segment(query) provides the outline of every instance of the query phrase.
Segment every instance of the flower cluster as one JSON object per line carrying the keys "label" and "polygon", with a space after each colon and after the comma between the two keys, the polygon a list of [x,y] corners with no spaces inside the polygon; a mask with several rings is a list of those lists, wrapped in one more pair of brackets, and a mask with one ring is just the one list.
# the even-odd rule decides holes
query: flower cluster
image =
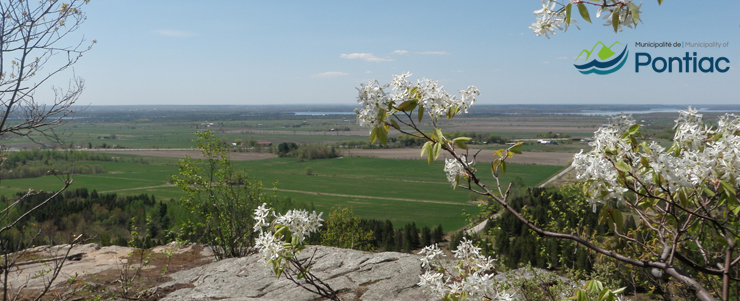
{"label": "flower cluster", "polygon": [[424,272],[421,276],[418,285],[426,289],[436,298],[453,299],[457,300],[462,296],[466,296],[471,300],[512,300],[513,296],[504,290],[497,287],[493,280],[495,271],[493,264],[495,260],[490,257],[480,254],[480,248],[473,245],[471,241],[464,238],[453,252],[454,256],[458,261],[455,267],[456,275],[449,275],[439,261],[444,255],[436,244],[424,248],[419,254],[423,256],[421,260]]}
{"label": "flower cluster", "polygon": [[[446,159],[445,162],[444,171],[446,174],[448,180],[452,185],[453,187],[456,186],[459,181],[460,177],[466,178],[469,176],[465,166],[456,159]],[[460,158],[469,168],[474,165],[474,162],[466,162],[467,160],[466,156],[462,155]]]}
{"label": "flower cluster", "polygon": [[534,11],[536,18],[536,22],[532,23],[529,28],[533,30],[537,37],[543,35],[549,39],[549,34],[555,34],[554,29],[563,30],[562,24],[564,23],[564,18],[554,9],[557,3],[551,0],[542,0],[543,7],[539,10]]}
{"label": "flower cluster", "polygon": [[[555,34],[555,29],[565,31],[567,31],[568,27],[577,23],[575,19],[566,20],[566,10],[571,10],[570,15],[575,15],[573,6],[581,6],[577,10],[582,13],[581,8],[588,14],[583,1],[571,0],[569,4],[563,4],[563,7],[557,9],[558,2],[554,0],[542,0],[542,8],[533,12],[536,16],[536,21],[530,25],[530,29],[538,36],[544,36],[549,38],[549,34]],[[613,26],[613,22],[616,14],[618,19],[618,23],[615,30],[622,31],[622,25],[633,28],[639,18],[641,3],[635,6],[631,0],[622,0],[607,4],[602,4],[598,9],[596,13],[596,18],[599,18],[604,12],[605,26]]]}
{"label": "flower cluster", "polygon": [[407,80],[411,73],[406,73],[394,76],[390,84],[381,86],[376,79],[367,84],[361,84],[357,100],[361,107],[355,110],[359,125],[365,127],[381,128],[387,125],[387,119],[396,112],[399,105],[406,101],[415,101],[420,108],[426,110],[435,120],[441,116],[451,116],[460,111],[466,112],[473,104],[480,93],[475,86],[471,86],[464,90],[460,90],[460,97],[450,95],[435,81],[427,79],[419,79],[415,85]]}
{"label": "flower cluster", "polygon": [[614,14],[618,14],[619,21],[617,25],[617,30],[621,33],[623,25],[629,28],[633,28],[634,22],[632,16],[636,14],[639,19],[639,15],[642,11],[640,10],[642,3],[635,5],[636,12],[631,9],[628,9],[632,3],[632,0],[624,0],[619,2],[613,6],[602,6],[597,10],[596,17],[599,18],[602,12],[608,12],[602,19],[606,20],[604,26],[609,26],[613,27]]}
{"label": "flower cluster", "polygon": [[[307,236],[311,233],[318,232],[323,220],[321,218],[322,213],[316,214],[315,210],[312,214],[305,210],[290,210],[283,215],[277,214],[266,206],[268,205],[264,203],[254,211],[255,224],[254,229],[260,233],[256,241],[256,246],[260,253],[263,260],[268,263],[278,263],[284,259],[294,257],[300,249],[300,247]],[[273,218],[272,222],[268,222],[268,219],[271,214]],[[278,264],[272,264],[275,266],[281,266]]]}
{"label": "flower cluster", "polygon": [[610,199],[622,200],[626,188],[618,178],[627,173],[636,179],[633,183],[635,190],[660,191],[671,194],[681,189],[687,189],[701,193],[705,191],[704,186],[712,189],[721,181],[725,181],[728,185],[737,186],[737,180],[740,176],[740,118],[732,114],[727,114],[720,118],[716,128],[702,123],[702,115],[690,107],[687,111],[680,111],[680,116],[676,121],[674,143],[669,150],[654,142],[638,144],[634,137],[639,133],[631,117],[624,115],[614,119],[610,125],[599,129],[595,134],[594,141],[589,145],[594,148],[587,153],[581,152],[574,157],[573,165],[580,180],[586,180],[591,203],[600,203]]}

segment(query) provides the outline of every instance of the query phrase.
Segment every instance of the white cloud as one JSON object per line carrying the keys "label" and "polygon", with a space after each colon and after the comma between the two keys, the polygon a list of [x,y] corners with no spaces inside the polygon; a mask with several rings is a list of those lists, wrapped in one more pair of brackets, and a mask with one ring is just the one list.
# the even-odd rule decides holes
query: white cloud
{"label": "white cloud", "polygon": [[450,72],[457,73],[462,73],[465,71],[459,70],[453,70]]}
{"label": "white cloud", "polygon": [[424,51],[422,52],[416,52],[417,54],[428,55],[449,55],[449,53],[445,51]]}
{"label": "white cloud", "polygon": [[404,50],[396,50],[392,52],[392,54],[401,55],[409,54],[408,53],[408,51]]}
{"label": "white cloud", "polygon": [[549,61],[543,61],[543,64],[549,64]]}
{"label": "white cloud", "polygon": [[370,74],[373,72],[369,71],[365,71],[365,74]]}
{"label": "white cloud", "polygon": [[171,37],[183,38],[196,36],[196,34],[191,32],[190,32],[175,30],[159,29],[154,31],[154,33],[155,33],[162,36]]}
{"label": "white cloud", "polygon": [[562,60],[569,59],[567,57],[563,56],[559,57],[558,57],[555,59]]}
{"label": "white cloud", "polygon": [[341,53],[340,58],[347,59],[359,59],[371,62],[375,62],[392,61],[392,59],[383,58],[379,58],[375,56],[371,53],[352,53],[350,54],[342,54]]}
{"label": "white cloud", "polygon": [[311,74],[311,78],[331,78],[335,77],[348,76],[349,74],[344,72],[332,71],[328,72],[325,72],[312,75]]}

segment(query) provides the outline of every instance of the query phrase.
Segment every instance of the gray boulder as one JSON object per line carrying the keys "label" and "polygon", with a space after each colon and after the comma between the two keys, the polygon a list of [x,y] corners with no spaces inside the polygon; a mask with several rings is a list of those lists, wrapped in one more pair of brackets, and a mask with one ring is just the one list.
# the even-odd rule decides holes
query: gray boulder
{"label": "gray boulder", "polygon": [[[420,261],[418,255],[391,252],[373,253],[320,246],[309,246],[300,255],[304,257],[314,255],[315,266],[310,271],[340,293],[340,298],[345,301],[354,300],[426,300],[430,298],[417,284],[421,273]],[[228,259],[187,270],[181,271],[170,275],[172,280],[153,289],[159,296],[164,295],[163,300],[181,301],[190,300],[257,300],[274,301],[293,300],[297,301],[308,300],[321,300],[318,296],[283,278],[278,280],[264,262],[259,261],[259,255],[255,254],[242,258]]]}

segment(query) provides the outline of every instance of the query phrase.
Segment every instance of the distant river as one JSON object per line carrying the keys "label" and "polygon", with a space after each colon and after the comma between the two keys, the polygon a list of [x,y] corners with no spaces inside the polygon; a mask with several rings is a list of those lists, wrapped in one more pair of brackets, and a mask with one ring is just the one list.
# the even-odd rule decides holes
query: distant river
{"label": "distant river", "polygon": [[[686,106],[681,108],[655,108],[647,110],[621,111],[613,111],[591,110],[582,110],[577,113],[573,113],[571,114],[584,115],[588,115],[609,116],[623,114],[639,114],[662,113],[676,113],[680,110],[686,110]],[[720,110],[701,108],[697,111],[702,112],[740,112],[740,110]]]}

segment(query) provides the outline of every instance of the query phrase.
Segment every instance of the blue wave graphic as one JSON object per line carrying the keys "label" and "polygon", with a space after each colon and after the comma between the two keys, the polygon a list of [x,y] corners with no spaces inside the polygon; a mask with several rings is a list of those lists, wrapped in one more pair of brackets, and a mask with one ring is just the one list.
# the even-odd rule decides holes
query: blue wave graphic
{"label": "blue wave graphic", "polygon": [[[624,59],[615,67],[610,69],[603,70],[595,68],[590,69],[585,71],[579,70],[580,73],[584,74],[588,74],[595,73],[599,75],[604,75],[612,73],[620,69],[624,65],[627,60],[628,54],[628,52],[622,52],[626,55],[624,55]],[[617,59],[612,61],[617,62]]]}
{"label": "blue wave graphic", "polygon": [[619,56],[611,60],[602,62],[595,59],[585,64],[579,65],[574,64],[575,67],[580,70],[594,67],[596,68],[603,69],[611,67],[617,64],[623,57],[626,53],[627,52],[627,48],[625,45],[625,47]]}

